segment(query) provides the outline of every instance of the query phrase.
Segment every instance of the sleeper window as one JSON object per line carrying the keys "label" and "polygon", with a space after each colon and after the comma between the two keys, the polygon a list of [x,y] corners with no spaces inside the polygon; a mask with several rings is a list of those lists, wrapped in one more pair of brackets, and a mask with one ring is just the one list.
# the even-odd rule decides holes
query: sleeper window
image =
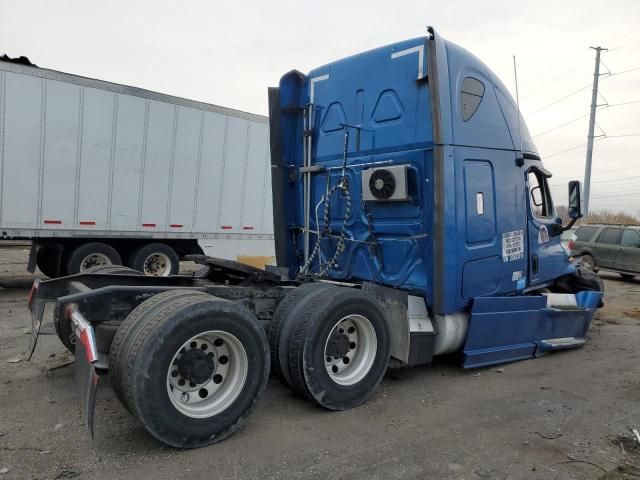
{"label": "sleeper window", "polygon": [[485,88],[482,82],[472,77],[466,77],[462,83],[460,98],[462,118],[465,122],[471,118],[478,108],[483,97]]}

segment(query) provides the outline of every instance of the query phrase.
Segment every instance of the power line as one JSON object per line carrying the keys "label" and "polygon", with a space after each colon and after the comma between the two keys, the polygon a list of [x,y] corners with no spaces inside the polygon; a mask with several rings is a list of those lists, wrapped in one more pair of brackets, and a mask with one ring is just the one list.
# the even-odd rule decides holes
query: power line
{"label": "power line", "polygon": [[639,103],[640,103],[640,100],[632,100],[634,101],[629,101],[618,103],[612,104],[608,104],[603,108],[601,109],[607,108],[616,107],[624,105]]}
{"label": "power line", "polygon": [[528,96],[555,82],[580,69],[589,62],[585,61],[573,68],[556,77],[549,81],[544,83],[533,89],[526,91],[523,96],[524,97]]}
{"label": "power line", "polygon": [[626,38],[633,35],[640,33],[640,30],[636,30],[617,36],[613,38],[611,38],[605,41],[604,43],[609,43],[614,42],[621,39]]}
{"label": "power line", "polygon": [[[623,197],[627,197],[631,196],[635,197],[636,195],[640,195],[640,192],[636,192],[638,193],[622,194],[618,194],[602,195],[598,195],[597,198],[606,198]],[[594,197],[596,197],[595,194]]]}
{"label": "power line", "polygon": [[612,135],[605,135],[604,139],[605,138],[616,138],[629,137],[633,137],[640,136],[640,133],[632,133],[628,134]]}
{"label": "power line", "polygon": [[559,151],[549,155],[547,155],[543,157],[545,160],[570,151],[575,150],[582,147],[587,145],[586,141],[585,143],[580,144],[561,151]]}
{"label": "power line", "polygon": [[589,116],[589,114],[585,114],[571,120],[551,128],[547,130],[537,134],[533,135],[532,138],[536,138],[542,136],[546,134],[554,131],[567,125],[574,123],[579,120],[585,118]]}
{"label": "power line", "polygon": [[593,85],[589,84],[588,84],[584,86],[548,104],[540,108],[529,114],[529,116],[532,116],[558,103],[575,95],[576,94],[589,88]]}
{"label": "power line", "polygon": [[633,68],[617,72],[610,73],[610,74],[605,77],[608,78],[610,77],[624,74],[640,70],[640,67],[637,67]]}
{"label": "power line", "polygon": [[[545,135],[563,127],[569,125],[589,116],[589,114],[584,114],[573,119],[536,134],[531,137],[536,138]],[[635,100],[631,101],[623,102],[618,103],[602,105],[598,110],[599,111],[606,110],[604,109],[615,107],[632,104],[640,103],[640,100]]]}
{"label": "power line", "polygon": [[631,177],[625,177],[621,178],[609,179],[594,181],[591,183],[603,183],[618,182],[636,179],[640,179],[640,176],[633,176]]}
{"label": "power line", "polygon": [[639,40],[632,42],[613,48],[609,50],[610,52],[615,51],[632,46],[638,44],[640,44],[640,40]]}

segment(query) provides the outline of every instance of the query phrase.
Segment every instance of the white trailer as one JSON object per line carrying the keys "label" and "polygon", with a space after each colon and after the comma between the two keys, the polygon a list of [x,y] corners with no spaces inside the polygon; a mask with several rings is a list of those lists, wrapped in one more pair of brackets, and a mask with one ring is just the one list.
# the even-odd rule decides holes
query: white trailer
{"label": "white trailer", "polygon": [[274,255],[272,216],[268,118],[262,116],[113,83],[0,60],[0,231],[2,238],[34,240],[28,268],[34,272],[36,264],[49,277],[76,273],[98,264],[124,264],[148,274],[165,275],[177,272],[179,258],[197,253],[230,259],[243,255],[270,257]]}

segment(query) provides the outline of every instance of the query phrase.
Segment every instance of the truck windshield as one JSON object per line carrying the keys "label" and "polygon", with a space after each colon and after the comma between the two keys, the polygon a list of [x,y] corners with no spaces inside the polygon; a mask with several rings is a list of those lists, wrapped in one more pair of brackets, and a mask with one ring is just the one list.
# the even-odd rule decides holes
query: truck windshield
{"label": "truck windshield", "polygon": [[532,211],[535,216],[548,218],[553,216],[553,206],[551,198],[550,191],[546,178],[538,170],[530,170],[528,174],[528,186],[529,190],[531,207]]}

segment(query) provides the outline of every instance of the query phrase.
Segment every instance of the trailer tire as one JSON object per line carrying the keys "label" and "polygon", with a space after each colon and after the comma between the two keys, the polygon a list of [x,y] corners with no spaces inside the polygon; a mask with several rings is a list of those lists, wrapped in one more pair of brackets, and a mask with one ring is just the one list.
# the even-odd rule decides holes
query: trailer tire
{"label": "trailer tire", "polygon": [[121,380],[123,391],[132,411],[140,420],[148,432],[165,444],[180,448],[197,448],[220,441],[234,433],[242,421],[251,411],[267,383],[269,372],[269,350],[265,332],[251,312],[241,305],[212,296],[193,295],[179,298],[167,298],[158,303],[159,311],[150,310],[139,319],[141,326],[130,338],[125,367]]}
{"label": "trailer tire", "polygon": [[143,274],[138,271],[122,265],[97,265],[86,270],[84,273],[91,274],[91,273],[100,274],[110,274],[125,275],[140,276]]}
{"label": "trailer tire", "polygon": [[121,265],[121,258],[117,251],[111,246],[101,242],[91,242],[79,246],[72,251],[66,262],[66,274],[71,275],[82,273],[94,266],[103,265]]}
{"label": "trailer tire", "polygon": [[364,402],[372,395],[384,376],[390,360],[390,342],[387,322],[383,309],[373,297],[351,288],[341,288],[330,293],[331,299],[324,295],[317,295],[300,310],[296,312],[295,327],[286,340],[290,345],[289,349],[288,368],[294,391],[323,407],[332,410],[343,410],[352,408]]}
{"label": "trailer tire", "polygon": [[166,276],[178,274],[179,269],[179,257],[173,248],[163,243],[151,243],[140,247],[133,252],[128,263],[130,267],[141,272],[146,275],[153,276]]}
{"label": "trailer tire", "polygon": [[[291,383],[289,377],[288,372],[285,372],[286,366],[286,361],[282,362],[281,358],[288,359],[288,343],[281,344],[282,333],[285,326],[295,323],[293,311],[301,306],[303,299],[305,303],[315,296],[332,288],[338,288],[331,284],[325,283],[315,282],[301,285],[297,287],[287,294],[278,304],[272,316],[269,326],[268,331],[271,361],[271,370],[276,377],[284,384],[291,387]],[[282,353],[279,352],[282,347]]]}
{"label": "trailer tire", "polygon": [[[146,316],[156,314],[162,310],[171,301],[186,297],[202,296],[207,298],[211,296],[203,292],[185,289],[183,290],[171,290],[159,293],[144,301],[131,311],[117,330],[110,348],[108,368],[110,383],[117,397],[129,412],[133,412],[122,389],[124,371],[126,367],[126,363],[131,340],[142,325],[141,319]],[[135,271],[140,275],[142,273]]]}
{"label": "trailer tire", "polygon": [[60,274],[58,266],[58,255],[54,255],[56,248],[44,245],[38,249],[36,260],[36,264],[37,266],[43,274],[50,278],[56,278]]}

